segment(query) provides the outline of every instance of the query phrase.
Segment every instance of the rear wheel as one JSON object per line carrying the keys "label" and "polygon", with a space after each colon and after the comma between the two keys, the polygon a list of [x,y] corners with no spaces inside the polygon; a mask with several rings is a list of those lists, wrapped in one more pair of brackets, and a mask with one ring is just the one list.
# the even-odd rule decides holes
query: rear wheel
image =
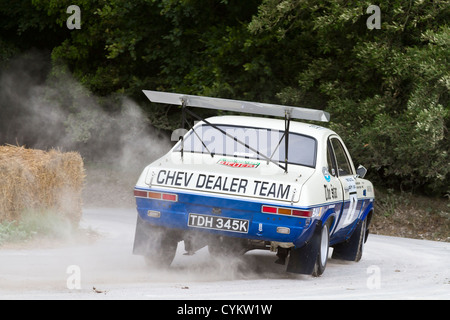
{"label": "rear wheel", "polygon": [[328,224],[325,224],[322,228],[320,235],[320,245],[314,268],[312,274],[312,276],[317,277],[321,275],[322,275],[325,270],[328,258],[329,246],[329,229]]}
{"label": "rear wheel", "polygon": [[364,247],[364,243],[366,240],[366,227],[367,219],[359,222],[350,238],[346,241],[338,244],[334,246],[332,258],[344,260],[349,261],[353,261],[358,262],[362,257]]}
{"label": "rear wheel", "polygon": [[146,264],[151,267],[169,267],[173,261],[176,253],[177,247],[177,242],[170,239],[166,239],[161,242],[161,246],[158,248],[152,247],[147,254],[144,256]]}
{"label": "rear wheel", "polygon": [[323,274],[326,267],[329,248],[329,233],[331,222],[331,220],[324,224],[319,221],[316,225],[314,232],[310,240],[305,243],[302,247],[290,249],[290,255],[287,268],[287,272],[311,275],[317,277]]}

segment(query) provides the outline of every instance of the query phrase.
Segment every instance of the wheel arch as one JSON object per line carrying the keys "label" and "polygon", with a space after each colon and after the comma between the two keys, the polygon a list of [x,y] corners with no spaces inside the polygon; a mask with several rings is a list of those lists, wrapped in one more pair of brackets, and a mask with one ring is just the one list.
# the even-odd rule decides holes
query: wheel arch
{"label": "wheel arch", "polygon": [[367,214],[365,218],[366,220],[366,228],[369,228],[371,221],[373,217],[374,211],[374,209],[373,206]]}
{"label": "wheel arch", "polygon": [[374,212],[374,208],[372,207],[367,214],[365,218],[366,222],[365,227],[366,228],[365,233],[364,244],[367,241],[369,234],[371,220],[372,220]]}
{"label": "wheel arch", "polygon": [[337,216],[335,211],[334,208],[333,209],[329,209],[321,218],[322,225],[327,224],[328,224],[330,236],[334,231],[335,225],[336,227]]}

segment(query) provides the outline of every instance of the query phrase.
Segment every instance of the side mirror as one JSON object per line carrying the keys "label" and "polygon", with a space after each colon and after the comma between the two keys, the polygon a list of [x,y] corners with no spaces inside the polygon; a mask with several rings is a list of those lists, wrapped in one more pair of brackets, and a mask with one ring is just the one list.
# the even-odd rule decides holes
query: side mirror
{"label": "side mirror", "polygon": [[364,178],[365,174],[366,176],[367,170],[364,166],[360,165],[359,166],[356,171],[358,177],[359,176],[360,178]]}

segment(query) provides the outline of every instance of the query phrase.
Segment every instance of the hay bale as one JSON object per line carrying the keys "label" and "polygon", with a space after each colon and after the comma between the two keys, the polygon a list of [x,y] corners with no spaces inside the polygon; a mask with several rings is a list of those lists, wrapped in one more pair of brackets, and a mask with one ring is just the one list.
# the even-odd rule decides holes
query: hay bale
{"label": "hay bale", "polygon": [[64,153],[56,150],[45,151],[14,146],[0,146],[0,221],[9,220],[20,220],[20,215],[26,210],[52,210],[70,219],[74,224],[78,224],[82,213],[82,188],[85,175],[83,161],[79,153],[75,152]]}

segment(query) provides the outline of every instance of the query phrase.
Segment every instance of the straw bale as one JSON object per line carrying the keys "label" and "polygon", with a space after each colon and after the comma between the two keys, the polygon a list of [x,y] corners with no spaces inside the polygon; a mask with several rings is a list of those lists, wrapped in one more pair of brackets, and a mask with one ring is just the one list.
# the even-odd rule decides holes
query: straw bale
{"label": "straw bale", "polygon": [[79,153],[75,152],[68,152],[64,153],[57,150],[46,151],[8,145],[0,147],[0,221],[7,220],[19,220],[22,213],[26,210],[52,210],[69,218],[74,224],[78,224],[82,211],[82,189],[85,176],[83,161]]}

